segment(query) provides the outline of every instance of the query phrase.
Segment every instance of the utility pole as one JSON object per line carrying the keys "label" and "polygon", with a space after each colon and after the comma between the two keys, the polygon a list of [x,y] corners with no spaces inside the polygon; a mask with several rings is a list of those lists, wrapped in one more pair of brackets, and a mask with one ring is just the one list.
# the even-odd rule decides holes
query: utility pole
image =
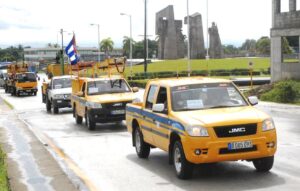
{"label": "utility pole", "polygon": [[145,10],[145,13],[144,18],[145,16],[144,20],[145,18],[144,25],[144,72],[146,76],[147,70],[147,47],[146,49],[147,45],[147,0],[145,0],[145,6],[144,4],[145,8],[144,6]]}
{"label": "utility pole", "polygon": [[60,30],[62,39],[61,45],[62,43],[61,56],[61,72],[63,76],[64,74],[64,57],[63,42],[63,29]]}
{"label": "utility pole", "polygon": [[187,0],[187,39],[188,37],[187,44],[187,52],[188,68],[188,77],[190,77],[191,73],[190,58],[190,23],[189,8],[189,0]]}

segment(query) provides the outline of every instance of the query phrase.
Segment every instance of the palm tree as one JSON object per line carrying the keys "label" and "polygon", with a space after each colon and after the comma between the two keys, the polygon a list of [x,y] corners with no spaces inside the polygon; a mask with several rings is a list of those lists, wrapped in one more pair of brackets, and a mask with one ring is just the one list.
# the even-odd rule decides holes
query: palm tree
{"label": "palm tree", "polygon": [[114,43],[110,37],[109,38],[103,39],[100,43],[100,50],[105,52],[106,56],[107,58],[109,54],[110,53],[108,52],[113,50]]}
{"label": "palm tree", "polygon": [[128,36],[124,36],[123,39],[123,48],[124,56],[125,54],[128,58],[130,51],[130,40],[132,43],[132,47],[135,43],[135,41],[129,37]]}

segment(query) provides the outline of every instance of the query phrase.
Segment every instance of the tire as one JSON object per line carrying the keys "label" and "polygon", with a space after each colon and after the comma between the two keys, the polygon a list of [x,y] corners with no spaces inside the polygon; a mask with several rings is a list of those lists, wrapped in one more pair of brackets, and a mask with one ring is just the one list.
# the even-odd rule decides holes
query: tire
{"label": "tire", "polygon": [[137,127],[134,132],[134,136],[135,146],[136,152],[139,158],[148,158],[150,153],[150,145],[145,142],[144,141],[142,133],[139,127]]}
{"label": "tire", "polygon": [[187,160],[185,157],[184,151],[182,145],[180,141],[175,141],[172,152],[173,162],[176,174],[179,179],[188,179],[192,177],[193,173],[193,167],[194,165],[188,161]]}
{"label": "tire", "polygon": [[16,95],[18,98],[20,95],[20,94],[17,90]]}
{"label": "tire", "polygon": [[33,95],[36,96],[37,94],[37,92],[34,92]]}
{"label": "tire", "polygon": [[88,113],[88,111],[86,111],[86,119],[85,117],[87,128],[88,126],[88,129],[92,131],[95,130],[96,125],[95,121],[93,121],[90,117]]}
{"label": "tire", "polygon": [[51,110],[51,103],[47,97],[46,100],[46,108],[47,112],[50,112]]}
{"label": "tire", "polygon": [[77,114],[76,108],[74,108],[75,110],[75,118],[76,124],[82,124],[82,117]]}
{"label": "tire", "polygon": [[54,114],[58,114],[59,112],[59,108],[57,106],[53,106],[53,110]]}
{"label": "tire", "polygon": [[257,171],[260,172],[268,172],[273,166],[274,160],[274,156],[269,157],[261,158],[253,160],[253,164]]}

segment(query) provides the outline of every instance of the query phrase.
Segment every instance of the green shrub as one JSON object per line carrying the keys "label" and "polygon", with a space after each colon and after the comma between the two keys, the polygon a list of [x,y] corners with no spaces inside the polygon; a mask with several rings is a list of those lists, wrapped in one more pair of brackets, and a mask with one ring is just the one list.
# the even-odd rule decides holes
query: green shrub
{"label": "green shrub", "polygon": [[269,101],[283,103],[295,103],[299,101],[300,101],[300,82],[289,80],[287,81],[282,81],[275,84],[273,89],[261,95],[260,99],[264,101]]}
{"label": "green shrub", "polygon": [[7,177],[7,173],[5,161],[5,155],[2,151],[0,147],[0,190],[3,191],[8,191],[9,189]]}

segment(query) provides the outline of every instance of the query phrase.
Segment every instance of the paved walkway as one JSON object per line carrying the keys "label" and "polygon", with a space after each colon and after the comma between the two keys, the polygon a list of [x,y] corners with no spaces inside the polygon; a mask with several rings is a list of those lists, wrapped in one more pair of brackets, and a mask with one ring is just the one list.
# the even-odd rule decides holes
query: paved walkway
{"label": "paved walkway", "polygon": [[0,143],[7,154],[8,176],[10,185],[12,191],[53,191],[51,190],[60,191],[72,191],[77,190],[46,148],[47,145],[43,145],[29,129],[24,122],[20,120],[14,111],[9,108],[4,102],[2,98],[0,98]]}

